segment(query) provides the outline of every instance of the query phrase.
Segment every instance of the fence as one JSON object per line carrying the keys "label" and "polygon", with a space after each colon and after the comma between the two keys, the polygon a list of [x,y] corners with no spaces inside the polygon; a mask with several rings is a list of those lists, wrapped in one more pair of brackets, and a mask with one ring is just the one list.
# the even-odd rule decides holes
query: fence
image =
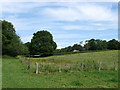
{"label": "fence", "polygon": [[70,64],[68,63],[69,64],[57,63],[50,63],[44,62],[40,63],[36,62],[34,63],[29,61],[29,60],[27,61],[21,58],[18,59],[22,62],[20,63],[22,63],[27,67],[25,68],[31,71],[29,72],[33,72],[37,74],[39,73],[46,72],[50,72],[48,73],[53,72],[60,72],[58,73],[63,72],[68,72],[81,71],[96,70],[100,71],[103,70],[112,70],[117,71],[117,62],[110,62],[113,63],[112,66],[108,67],[109,65],[110,64],[106,65],[102,62],[101,61],[97,62],[93,61],[89,62],[85,63],[87,62],[77,63]]}

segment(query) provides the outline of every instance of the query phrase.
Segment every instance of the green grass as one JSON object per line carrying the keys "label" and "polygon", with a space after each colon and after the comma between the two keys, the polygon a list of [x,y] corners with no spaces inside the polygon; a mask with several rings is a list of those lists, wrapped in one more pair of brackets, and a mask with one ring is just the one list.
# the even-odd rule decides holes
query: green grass
{"label": "green grass", "polygon": [[[60,72],[62,73],[57,72],[51,73],[47,72],[43,72],[37,75],[34,73],[26,69],[26,65],[20,62],[18,58],[7,57],[3,57],[2,62],[3,66],[2,71],[3,71],[2,80],[2,87],[5,88],[117,88],[118,86],[118,71],[108,70],[100,70],[102,71],[94,70],[80,71],[70,72],[64,73],[66,72]],[[46,62],[44,61],[45,59],[47,63],[50,61],[47,60],[50,60],[54,59],[54,61],[61,60],[66,63],[79,62],[80,62],[85,59],[92,60],[94,60],[93,59],[97,61],[102,60],[102,61],[107,63],[108,62],[116,61],[118,60],[117,53],[119,51],[104,51],[106,52],[101,52],[85,53],[70,55],[56,56],[46,57],[48,58],[31,59],[32,62],[38,61],[39,62]],[[69,62],[70,61],[72,62]]]}
{"label": "green grass", "polygon": [[57,61],[55,62],[59,62],[59,60],[61,60],[60,63],[62,61],[63,62],[67,62],[67,61],[72,63],[73,62],[80,62],[85,60],[89,60],[100,61],[108,62],[108,60],[111,61],[118,61],[118,50],[110,50],[112,51],[107,51],[95,52],[85,53],[71,54],[65,55],[53,56],[41,58],[31,58],[35,60],[33,61],[38,60],[49,60],[53,59]]}
{"label": "green grass", "polygon": [[[66,68],[68,67],[65,67],[65,65],[69,66],[68,68],[74,68],[79,69],[79,68],[81,65],[81,63],[84,63],[86,67],[85,69],[92,69],[90,68],[94,69],[92,68],[96,69],[98,68],[99,60],[102,64],[100,65],[102,66],[101,69],[106,70],[114,70],[114,62],[116,62],[117,63],[117,67],[118,67],[118,50],[113,50],[109,51],[105,51],[97,52],[83,53],[73,54],[67,55],[53,56],[41,58],[34,58],[28,59],[30,58],[24,58],[28,63],[29,61],[33,63],[37,62],[44,65],[44,67],[49,67],[49,66],[58,68],[61,63],[62,67],[62,68]],[[35,67],[34,65],[33,68]]]}

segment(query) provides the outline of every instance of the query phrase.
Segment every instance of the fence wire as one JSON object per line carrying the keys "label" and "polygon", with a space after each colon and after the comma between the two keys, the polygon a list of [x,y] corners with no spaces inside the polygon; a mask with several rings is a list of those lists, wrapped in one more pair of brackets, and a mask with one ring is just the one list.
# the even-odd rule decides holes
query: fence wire
{"label": "fence wire", "polygon": [[[61,63],[63,64],[59,63],[55,63],[45,62],[38,63],[38,71],[39,73],[46,72],[50,72],[48,73],[55,72],[67,72],[82,71],[97,70],[101,71],[99,70],[115,70],[116,68],[115,69],[115,65],[114,63],[116,62],[110,62],[110,64],[108,64],[101,62],[101,65],[99,65],[99,62],[91,61],[92,62],[88,61],[90,62],[85,63],[87,62],[77,63],[73,63],[69,64],[68,62],[67,64]],[[36,64],[32,62],[29,60],[25,60],[21,58],[19,58],[20,62],[24,64],[26,68],[27,69],[31,71],[29,72],[34,72],[35,74],[36,68]],[[118,67],[117,65],[116,67]]]}

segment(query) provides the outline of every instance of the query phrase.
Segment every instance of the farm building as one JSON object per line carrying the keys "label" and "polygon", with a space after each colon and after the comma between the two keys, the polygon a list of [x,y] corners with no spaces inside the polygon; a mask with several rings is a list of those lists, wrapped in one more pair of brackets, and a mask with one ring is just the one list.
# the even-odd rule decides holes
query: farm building
{"label": "farm building", "polygon": [[73,52],[79,52],[79,50],[73,50]]}

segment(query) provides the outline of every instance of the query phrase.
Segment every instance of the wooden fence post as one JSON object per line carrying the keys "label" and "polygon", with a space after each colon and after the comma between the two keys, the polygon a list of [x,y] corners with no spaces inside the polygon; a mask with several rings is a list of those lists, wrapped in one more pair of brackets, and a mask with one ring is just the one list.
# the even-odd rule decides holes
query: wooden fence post
{"label": "wooden fence post", "polygon": [[35,65],[36,63],[36,74],[38,74],[38,63],[36,61]]}
{"label": "wooden fence post", "polygon": [[19,60],[21,61],[22,64],[22,58],[20,56]]}
{"label": "wooden fence post", "polygon": [[81,65],[82,69],[82,71],[84,67],[84,63],[82,61],[82,67]]}
{"label": "wooden fence post", "polygon": [[21,58],[21,63],[23,63],[22,60]]}
{"label": "wooden fence post", "polygon": [[29,71],[30,67],[30,54],[29,56],[28,67],[27,67]]}
{"label": "wooden fence post", "polygon": [[94,59],[93,61],[92,68],[94,68]]}
{"label": "wooden fence post", "polygon": [[101,69],[101,62],[100,60],[98,66],[100,72]]}
{"label": "wooden fence post", "polygon": [[30,69],[30,65],[31,64],[27,65],[27,69],[29,70]]}
{"label": "wooden fence post", "polygon": [[59,65],[59,72],[61,72],[61,65]]}
{"label": "wooden fence post", "polygon": [[116,62],[114,62],[115,67],[115,71],[117,71],[117,69]]}

